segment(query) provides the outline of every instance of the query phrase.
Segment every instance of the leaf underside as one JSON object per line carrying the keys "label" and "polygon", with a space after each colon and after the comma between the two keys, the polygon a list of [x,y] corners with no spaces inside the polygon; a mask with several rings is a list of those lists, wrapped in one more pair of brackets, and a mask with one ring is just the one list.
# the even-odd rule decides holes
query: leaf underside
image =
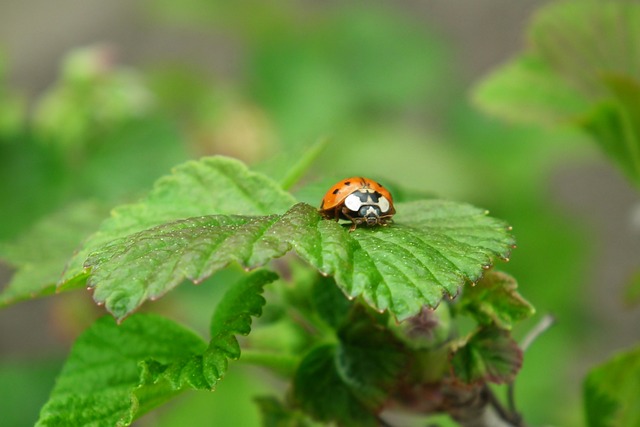
{"label": "leaf underside", "polygon": [[523,320],[533,315],[535,310],[517,291],[517,284],[514,278],[505,273],[491,270],[474,286],[465,289],[460,302],[460,309],[470,314],[481,324],[488,325],[494,324],[501,329],[510,329],[515,322]]}
{"label": "leaf underside", "polygon": [[523,353],[515,341],[506,330],[493,327],[483,327],[471,335],[466,342],[452,353],[451,360],[451,369],[454,377],[463,383],[468,384],[480,383],[487,381],[499,384],[507,383],[513,381],[522,364]]}

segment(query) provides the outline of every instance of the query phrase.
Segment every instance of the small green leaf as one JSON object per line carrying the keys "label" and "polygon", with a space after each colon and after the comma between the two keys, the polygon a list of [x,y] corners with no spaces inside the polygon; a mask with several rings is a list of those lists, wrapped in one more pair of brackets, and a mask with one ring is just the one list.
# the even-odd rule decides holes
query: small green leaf
{"label": "small green leaf", "polygon": [[340,343],[337,348],[336,359],[336,364],[342,380],[354,390],[357,397],[370,409],[377,410],[397,384],[402,371],[407,368],[409,361],[405,348],[386,326],[387,322],[386,318],[377,321],[362,305],[356,305],[352,310],[349,317],[344,325],[338,332]]}
{"label": "small green leaf", "polygon": [[508,331],[492,327],[483,327],[467,338],[465,343],[454,350],[451,357],[451,366],[453,377],[466,384],[472,384],[486,381],[501,384],[513,381],[522,364],[522,352]]}
{"label": "small green leaf", "polygon": [[489,271],[484,276],[475,286],[465,288],[460,303],[460,309],[472,315],[480,324],[487,325],[494,324],[502,329],[510,329],[515,322],[526,319],[535,313],[535,309],[517,292],[517,283],[514,278],[505,273],[494,271]]}
{"label": "small green leaf", "polygon": [[583,388],[587,427],[636,427],[640,425],[640,346],[631,350],[620,353],[605,363],[593,369],[586,377]]}
{"label": "small green leaf", "polygon": [[234,334],[249,334],[251,317],[260,314],[264,299],[260,296],[263,286],[277,277],[274,273],[262,270],[246,277],[227,292],[217,307],[212,324],[212,338],[208,346],[202,339],[174,322],[156,315],[135,315],[118,325],[109,317],[101,318],[77,340],[47,404],[43,407],[38,425],[44,426],[67,425],[90,425],[103,426],[128,425],[136,418],[185,389],[211,390],[226,372],[228,358],[238,359],[240,351]]}
{"label": "small green leaf", "polygon": [[185,359],[178,359],[167,364],[152,360],[143,363],[143,380],[136,394],[145,393],[163,380],[168,381],[173,390],[179,390],[187,387],[200,390],[212,390],[227,371],[228,359],[235,360],[240,357],[240,348],[235,335],[248,335],[251,329],[252,317],[256,317],[261,315],[265,300],[261,295],[265,285],[277,279],[277,274],[266,270],[257,270],[231,287],[225,294],[217,306],[212,318],[210,329],[211,335],[210,343],[204,352]]}
{"label": "small green leaf", "polygon": [[187,162],[175,168],[172,174],[159,179],[147,197],[138,203],[119,207],[114,210],[111,217],[102,223],[98,231],[87,240],[82,248],[71,260],[59,286],[63,289],[84,286],[84,263],[89,254],[102,247],[109,242],[158,225],[185,218],[206,215],[221,214],[262,215],[283,212],[296,202],[293,197],[284,191],[274,182],[262,175],[248,170],[245,165],[236,160],[217,156]]}
{"label": "small green leaf", "polygon": [[401,373],[407,368],[409,360],[404,348],[386,327],[386,318],[378,319],[362,305],[356,305],[352,309],[347,320],[338,332],[339,344],[317,348],[307,355],[300,364],[294,378],[294,398],[298,405],[317,419],[323,421],[335,421],[340,425],[376,425],[374,414],[380,411],[382,405],[402,377]]}
{"label": "small green leaf", "polygon": [[51,294],[55,292],[55,286],[61,275],[66,262],[83,239],[93,231],[107,214],[107,210],[92,201],[74,204],[45,218],[33,226],[32,229],[13,242],[0,246],[0,256],[10,264],[15,266],[17,270],[9,283],[0,295],[0,307],[27,299]]}
{"label": "small green leaf", "polygon": [[493,257],[507,257],[514,242],[505,223],[488,216],[484,211],[469,205],[443,201],[429,200],[398,205],[397,222],[390,227],[360,228],[351,233],[334,221],[323,220],[315,207],[300,203],[281,216],[275,215],[257,217],[212,215],[173,222],[114,241],[92,254],[85,265],[92,270],[89,285],[95,287],[94,298],[118,318],[124,317],[148,299],[157,298],[186,279],[199,282],[234,260],[246,268],[255,268],[294,249],[306,261],[317,268],[323,274],[332,275],[346,294],[352,297],[363,295],[367,302],[380,311],[389,310],[400,319],[415,315],[425,306],[436,307],[445,292],[453,296],[466,280],[475,282],[480,279],[484,266],[492,265]]}
{"label": "small green leaf", "polygon": [[293,381],[294,387],[294,397],[300,408],[320,421],[327,422],[334,421],[341,426],[367,426],[376,427],[378,424],[373,414],[356,396],[354,392],[341,378],[336,366],[336,348],[332,345],[325,345],[312,350],[303,360],[299,366]]}

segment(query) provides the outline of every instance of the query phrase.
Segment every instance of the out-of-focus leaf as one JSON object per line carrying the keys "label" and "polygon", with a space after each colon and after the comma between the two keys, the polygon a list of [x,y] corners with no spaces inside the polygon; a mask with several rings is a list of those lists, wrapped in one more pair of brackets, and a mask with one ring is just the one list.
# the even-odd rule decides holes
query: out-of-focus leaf
{"label": "out-of-focus leaf", "polygon": [[589,109],[589,102],[578,90],[566,84],[561,77],[553,70],[549,64],[535,54],[527,53],[520,56],[498,69],[478,84],[473,93],[474,103],[487,112],[514,122],[537,123],[548,125],[575,120]]}
{"label": "out-of-focus leaf", "polygon": [[640,186],[640,102],[640,78],[634,79],[625,76],[609,75],[602,78],[611,93],[611,98],[600,103],[582,122],[582,126],[595,137],[604,151],[621,167],[628,177],[632,179],[636,185]]}
{"label": "out-of-focus leaf", "polygon": [[508,331],[492,327],[483,327],[471,335],[462,345],[454,349],[451,359],[451,367],[454,377],[463,383],[470,384],[482,382],[491,382],[499,384],[506,383],[513,381],[522,364],[522,352]]}
{"label": "out-of-focus leaf", "polygon": [[481,324],[487,325],[494,324],[502,329],[510,329],[515,322],[526,319],[535,313],[535,309],[517,292],[517,283],[514,278],[502,272],[490,271],[474,286],[465,288],[460,303],[460,309],[470,314]]}
{"label": "out-of-focus leaf", "polygon": [[377,409],[394,389],[394,385],[398,383],[401,372],[406,369],[409,363],[409,358],[406,350],[403,346],[386,326],[386,318],[378,320],[361,305],[356,305],[351,312],[347,321],[338,332],[340,343],[337,348],[336,365],[342,380],[355,391],[357,396],[368,408]]}
{"label": "out-of-focus leaf", "polygon": [[255,400],[259,407],[262,414],[262,427],[303,427],[320,426],[320,424],[313,422],[297,410],[287,407],[275,397],[266,396],[256,398]]}
{"label": "out-of-focus leaf", "polygon": [[313,284],[311,291],[311,297],[314,309],[326,323],[334,329],[339,329],[346,320],[353,303],[344,294],[338,286],[333,278],[320,276]]}
{"label": "out-of-focus leaf", "polygon": [[636,427],[640,425],[640,346],[628,351],[620,353],[608,361],[592,370],[586,377],[583,388],[586,419],[588,427]]}
{"label": "out-of-focus leaf", "polygon": [[17,269],[8,285],[0,292],[0,307],[23,300],[53,293],[64,268],[66,262],[85,237],[95,229],[103,218],[107,216],[108,211],[94,202],[82,202],[70,206],[42,220],[33,226],[31,230],[11,243],[0,245],[0,257]]}
{"label": "out-of-focus leaf", "polygon": [[152,105],[151,95],[142,83],[140,77],[131,70],[114,67],[114,50],[107,46],[96,46],[72,51],[64,61],[61,79],[37,104],[34,114],[34,129],[48,142],[65,147],[81,147],[92,143],[101,132],[108,131],[118,125],[147,113]]}
{"label": "out-of-focus leaf", "polygon": [[295,375],[293,392],[295,403],[319,421],[334,421],[341,425],[376,425],[375,415],[401,378],[400,373],[407,368],[409,360],[404,348],[388,329],[380,323],[362,306],[355,306],[351,312],[348,319],[338,332],[339,343],[335,346],[331,345],[316,348],[303,359]]}
{"label": "out-of-focus leaf", "polygon": [[478,105],[490,112],[511,120],[547,124],[551,122],[570,121],[582,126],[593,135],[606,153],[611,156],[636,184],[640,186],[640,113],[637,100],[640,92],[640,47],[636,41],[640,36],[640,5],[634,2],[563,1],[550,4],[537,14],[529,29],[531,49],[494,73],[477,87],[475,97]]}
{"label": "out-of-focus leaf", "polygon": [[336,348],[330,344],[313,349],[303,360],[299,366],[294,379],[294,393],[296,401],[300,408],[320,421],[336,421],[338,425],[369,426],[374,427],[378,426],[375,417],[365,404],[357,398],[354,391],[343,381],[336,367]]}

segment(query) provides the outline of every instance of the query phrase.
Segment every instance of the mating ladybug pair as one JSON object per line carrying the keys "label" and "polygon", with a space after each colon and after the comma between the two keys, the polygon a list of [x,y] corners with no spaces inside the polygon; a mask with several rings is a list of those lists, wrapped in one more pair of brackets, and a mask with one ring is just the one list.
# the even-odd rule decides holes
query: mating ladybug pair
{"label": "mating ladybug pair", "polygon": [[391,218],[395,213],[391,194],[380,184],[367,178],[359,177],[352,177],[339,182],[329,189],[323,198],[320,207],[320,213],[324,218],[337,220],[341,219],[353,221],[350,231],[355,230],[358,225],[365,224],[369,226],[380,225],[385,226],[392,222]]}

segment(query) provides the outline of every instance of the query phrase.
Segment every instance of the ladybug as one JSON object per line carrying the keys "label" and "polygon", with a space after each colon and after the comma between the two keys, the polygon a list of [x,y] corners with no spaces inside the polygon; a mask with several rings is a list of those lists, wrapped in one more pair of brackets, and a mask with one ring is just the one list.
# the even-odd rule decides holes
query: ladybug
{"label": "ladybug", "polygon": [[363,224],[369,226],[380,225],[385,226],[392,222],[391,218],[395,213],[391,194],[380,184],[370,179],[362,177],[353,177],[342,180],[330,188],[322,199],[319,212],[326,219],[341,219],[353,221],[349,231],[355,230],[358,225]]}

